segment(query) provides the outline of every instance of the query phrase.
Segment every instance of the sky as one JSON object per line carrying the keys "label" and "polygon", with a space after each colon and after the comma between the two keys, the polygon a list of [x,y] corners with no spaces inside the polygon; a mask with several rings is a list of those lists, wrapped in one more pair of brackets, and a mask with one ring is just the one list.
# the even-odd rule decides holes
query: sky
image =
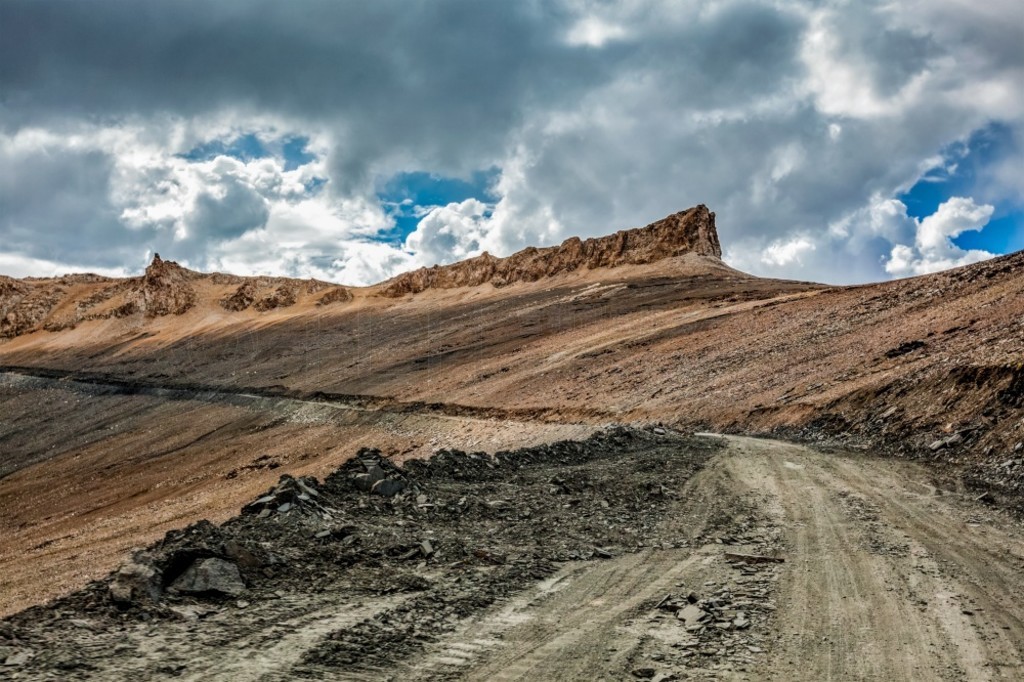
{"label": "sky", "polygon": [[844,284],[918,275],[1024,249],[1024,4],[1017,0],[786,1],[392,0],[356,1],[4,0],[0,4],[0,273],[21,276],[87,271],[113,275],[139,274],[156,252],[197,270],[310,277],[362,286],[405,271],[488,252],[497,255],[640,226],[702,202],[715,211],[726,262],[753,274]]}

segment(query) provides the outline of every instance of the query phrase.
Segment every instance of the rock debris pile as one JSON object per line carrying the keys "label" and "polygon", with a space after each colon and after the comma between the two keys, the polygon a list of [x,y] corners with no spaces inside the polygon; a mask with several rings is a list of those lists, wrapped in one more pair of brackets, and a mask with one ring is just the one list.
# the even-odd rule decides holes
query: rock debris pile
{"label": "rock debris pile", "polygon": [[[135,670],[143,678],[191,670],[197,646],[221,646],[269,624],[290,619],[295,609],[351,611],[370,599],[382,605],[376,613],[325,632],[295,665],[294,676],[316,677],[319,670],[375,671],[395,665],[453,629],[468,616],[547,577],[565,560],[603,560],[643,548],[687,547],[688,539],[662,522],[680,501],[684,484],[721,445],[713,441],[618,427],[606,429],[583,441],[567,441],[493,455],[444,449],[428,461],[410,461],[400,468],[376,450],[366,448],[323,481],[287,475],[220,527],[204,521],[167,534],[164,539],[139,552],[108,578],[47,606],[31,608],[2,623],[0,647],[10,646],[12,669],[29,677],[58,672],[61,679],[89,679],[115,664]],[[167,639],[159,661],[136,661],[127,653],[115,654],[125,631]],[[71,621],[86,619],[90,627],[76,628]]]}
{"label": "rock debris pile", "polygon": [[678,658],[701,657],[716,660],[728,660],[735,663],[751,663],[755,655],[764,652],[764,641],[768,634],[764,628],[757,627],[765,622],[776,608],[772,595],[779,573],[775,563],[748,563],[743,559],[734,559],[730,564],[735,574],[725,586],[715,586],[713,582],[683,595],[674,594],[666,597],[657,609],[673,615],[687,634],[673,645],[678,651]]}

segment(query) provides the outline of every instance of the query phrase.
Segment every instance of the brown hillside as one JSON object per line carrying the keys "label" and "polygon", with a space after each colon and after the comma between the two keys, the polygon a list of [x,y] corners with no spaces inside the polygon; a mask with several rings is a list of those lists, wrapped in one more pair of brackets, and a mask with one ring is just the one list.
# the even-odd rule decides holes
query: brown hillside
{"label": "brown hillside", "polygon": [[[1024,255],[1018,254],[935,275],[860,287],[837,287],[755,278],[720,263],[712,215],[697,207],[640,230],[512,256],[532,265],[519,276],[494,264],[441,267],[365,289],[317,289],[320,285],[296,285],[295,302],[282,308],[256,304],[289,284],[173,270],[154,276],[146,309],[121,316],[107,313],[146,288],[145,279],[0,280],[7,341],[1,343],[0,438],[4,454],[0,483],[0,600],[10,610],[69,589],[112,568],[126,549],[197,518],[225,519],[284,472],[324,475],[362,444],[374,444],[399,457],[421,456],[442,444],[491,451],[575,434],[612,421],[782,434],[922,457],[951,485],[983,486],[1009,502],[1019,499],[1024,473],[1024,390]],[[337,305],[316,305],[327,296],[339,296]]]}

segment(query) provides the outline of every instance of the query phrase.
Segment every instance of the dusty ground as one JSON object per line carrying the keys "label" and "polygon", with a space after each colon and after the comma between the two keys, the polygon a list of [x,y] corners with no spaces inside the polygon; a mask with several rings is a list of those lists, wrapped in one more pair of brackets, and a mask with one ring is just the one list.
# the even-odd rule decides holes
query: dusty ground
{"label": "dusty ground", "polygon": [[0,617],[73,590],[115,568],[133,547],[143,546],[170,530],[204,518],[220,523],[238,512],[239,507],[286,473],[324,477],[365,445],[377,447],[396,459],[427,456],[441,446],[492,452],[563,439],[585,437],[595,429],[590,425],[524,423],[520,421],[451,416],[438,413],[369,410],[345,403],[324,403],[188,390],[141,391],[63,380],[42,379],[0,373]]}
{"label": "dusty ground", "polygon": [[[627,251],[620,267],[563,269],[535,281],[435,289],[393,298],[378,287],[343,290],[322,283],[268,280],[249,286],[239,278],[184,272],[168,263],[122,285],[84,275],[37,282],[4,318],[0,344],[0,617],[78,590],[116,567],[132,550],[203,519],[223,523],[285,474],[326,478],[362,447],[375,447],[400,464],[448,447],[489,453],[590,436],[612,423],[781,437],[822,446],[835,455],[738,439],[706,465],[689,441],[651,446],[658,467],[643,469],[644,448],[624,447],[584,461],[546,461],[515,513],[539,511],[523,536],[552,542],[519,549],[537,561],[511,565],[500,547],[473,554],[453,573],[437,556],[412,565],[381,544],[408,520],[405,511],[359,504],[357,491],[328,491],[378,533],[367,545],[384,568],[397,564],[399,590],[373,586],[396,576],[370,568],[340,577],[324,553],[289,544],[290,556],[318,567],[318,592],[284,582],[263,593],[282,575],[248,577],[257,596],[180,623],[144,609],[127,620],[70,605],[33,613],[41,625],[22,622],[7,674],[119,678],[169,676],[274,679],[296,676],[494,677],[536,675],[583,679],[596,669],[612,678],[680,673],[760,678],[971,679],[1018,677],[1022,632],[1012,595],[1021,593],[1020,533],[993,510],[1024,505],[1024,253],[932,275],[856,288],[752,278],[695,252],[633,264]],[[511,543],[492,515],[461,525],[435,513],[433,531]],[[573,488],[558,494],[569,471],[636,493],[618,501]],[[715,537],[747,551],[786,555],[785,564],[730,565]],[[622,508],[624,521],[565,534],[578,520],[576,503],[602,518]],[[470,478],[443,482],[451,496],[469,494],[495,482]],[[652,478],[668,476],[685,486],[685,494],[653,497]],[[926,468],[842,454],[850,450],[921,461]],[[0,279],[0,299],[16,299],[27,283]],[[624,526],[654,541],[625,543]],[[199,642],[220,654],[215,660],[196,650]],[[422,614],[432,614],[423,634],[415,626]],[[991,509],[966,502],[984,493]]]}
{"label": "dusty ground", "polygon": [[[121,611],[108,602],[103,583],[45,609],[34,609],[0,625],[0,645],[15,664],[0,669],[8,679],[483,679],[1015,680],[1024,673],[1024,528],[962,494],[935,486],[927,468],[843,452],[826,453],[782,442],[737,437],[684,439],[647,432],[608,432],[581,445],[567,444],[501,455],[497,463],[453,454],[407,468],[408,500],[379,498],[349,485],[353,465],[319,486],[321,503],[337,512],[331,523],[344,523],[357,541],[315,541],[313,531],[328,522],[313,516],[245,516],[218,529],[204,526],[172,535],[149,551],[159,557],[231,539],[263,539],[254,549],[275,570],[246,574],[250,590],[239,599],[165,597]],[[782,558],[783,563],[747,563],[734,555]],[[413,551],[425,537],[431,539],[431,554]]]}
{"label": "dusty ground", "polygon": [[111,569],[130,547],[144,545],[167,530],[203,518],[222,521],[279,473],[275,466],[300,474],[324,475],[365,444],[402,457],[427,455],[440,445],[491,451],[586,435],[595,426],[610,422],[666,424],[825,441],[928,460],[954,484],[993,491],[1002,504],[1020,504],[1024,477],[1024,396],[1024,303],[1021,254],[927,277],[863,287],[836,288],[752,278],[704,259],[672,258],[650,265],[588,271],[498,289],[488,285],[389,299],[358,292],[355,299],[325,307],[303,304],[267,312],[197,309],[176,317],[93,320],[59,332],[37,331],[0,344],[0,367],[21,368],[0,378],[0,613],[7,613],[77,587]]}

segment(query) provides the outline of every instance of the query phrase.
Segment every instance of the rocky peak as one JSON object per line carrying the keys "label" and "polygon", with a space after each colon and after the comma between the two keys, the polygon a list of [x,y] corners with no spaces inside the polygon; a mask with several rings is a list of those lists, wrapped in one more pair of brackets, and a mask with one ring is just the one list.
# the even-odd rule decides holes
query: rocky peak
{"label": "rocky peak", "polygon": [[517,282],[527,282],[579,269],[611,268],[623,265],[647,264],[663,259],[690,253],[717,259],[721,257],[721,248],[715,225],[715,214],[702,204],[690,209],[670,215],[645,227],[620,231],[608,236],[583,240],[573,236],[557,247],[540,248],[530,247],[505,258],[497,258],[486,253],[451,265],[425,268],[401,275],[385,283],[382,294],[395,297],[432,288],[450,288],[479,285],[489,282],[498,287]]}
{"label": "rocky peak", "polygon": [[172,314],[182,314],[194,306],[196,301],[196,293],[191,283],[195,273],[184,268],[175,262],[162,260],[159,254],[155,254],[152,262],[146,269],[141,285],[141,307],[149,317],[154,317]]}

